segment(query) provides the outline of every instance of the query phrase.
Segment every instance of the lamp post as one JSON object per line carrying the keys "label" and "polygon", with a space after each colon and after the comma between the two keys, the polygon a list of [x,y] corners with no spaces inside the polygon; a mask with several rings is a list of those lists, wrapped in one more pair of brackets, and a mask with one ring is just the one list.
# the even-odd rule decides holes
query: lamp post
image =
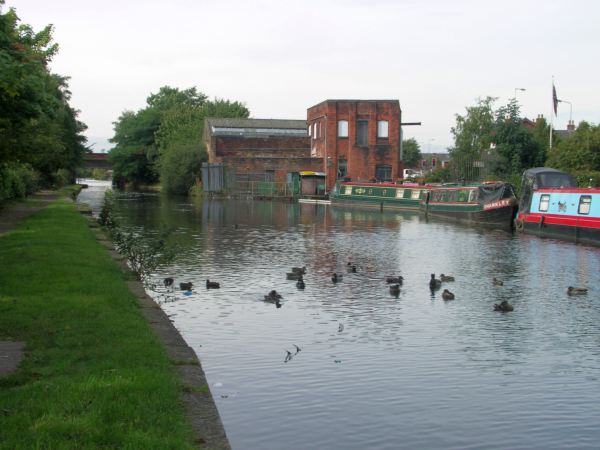
{"label": "lamp post", "polygon": [[516,101],[517,97],[517,91],[520,91],[523,92],[527,90],[524,88],[514,88],[514,98]]}

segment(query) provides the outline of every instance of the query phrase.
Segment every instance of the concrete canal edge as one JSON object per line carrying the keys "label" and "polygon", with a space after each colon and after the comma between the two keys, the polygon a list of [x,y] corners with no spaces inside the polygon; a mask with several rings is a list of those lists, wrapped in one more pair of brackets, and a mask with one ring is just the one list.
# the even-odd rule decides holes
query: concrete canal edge
{"label": "concrete canal edge", "polygon": [[[179,376],[183,387],[181,395],[186,407],[187,417],[194,431],[196,443],[203,449],[230,450],[231,448],[215,403],[210,391],[205,374],[193,349],[189,347],[164,311],[146,292],[141,281],[135,280],[127,282],[129,289],[137,298],[142,314],[157,337],[162,344],[174,365]],[[104,246],[112,258],[120,267],[123,271],[130,272],[125,260],[114,248],[111,240],[107,237],[94,219],[90,217],[88,223],[100,244]]]}

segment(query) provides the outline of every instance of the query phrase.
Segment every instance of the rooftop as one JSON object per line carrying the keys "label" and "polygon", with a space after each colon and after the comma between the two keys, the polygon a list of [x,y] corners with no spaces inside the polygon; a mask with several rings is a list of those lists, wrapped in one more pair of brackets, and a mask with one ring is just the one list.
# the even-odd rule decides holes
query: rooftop
{"label": "rooftop", "polygon": [[305,120],[266,119],[219,118],[205,118],[205,126],[211,136],[271,136],[275,135],[296,136],[307,136],[307,125]]}

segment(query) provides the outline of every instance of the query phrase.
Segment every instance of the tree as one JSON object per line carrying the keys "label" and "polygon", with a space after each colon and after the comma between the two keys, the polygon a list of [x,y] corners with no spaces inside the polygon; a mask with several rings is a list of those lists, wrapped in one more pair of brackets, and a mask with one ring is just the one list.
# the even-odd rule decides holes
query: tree
{"label": "tree", "polygon": [[515,99],[512,99],[507,105],[500,108],[495,112],[496,118],[494,129],[495,147],[495,151],[500,158],[499,162],[493,170],[494,174],[503,177],[507,177],[513,175],[522,173],[525,169],[543,165],[545,159],[545,155],[542,149],[534,137],[533,133],[527,129],[525,127],[520,116],[520,109]]}
{"label": "tree", "polygon": [[566,171],[575,172],[581,172],[600,171],[600,125],[595,126],[583,121],[582,121],[574,132],[569,137],[558,142],[549,153],[548,164],[553,167]]}
{"label": "tree", "polygon": [[420,162],[422,158],[420,146],[414,137],[406,140],[403,140],[403,160],[406,167],[412,168],[417,167]]}
{"label": "tree", "polygon": [[67,82],[68,78],[51,73],[47,65],[58,50],[58,45],[52,42],[52,25],[46,27],[36,34],[29,25],[22,24],[13,8],[2,14],[4,0],[0,0],[0,166],[4,163],[24,164],[32,168],[42,176],[41,181],[43,185],[53,185],[59,170],[73,175],[76,168],[81,162],[86,140],[82,133],[87,127],[77,119],[78,112],[69,105],[70,95]]}
{"label": "tree", "polygon": [[205,117],[223,117],[228,118],[241,117],[246,119],[249,115],[249,111],[242,103],[219,99],[212,101],[207,101],[200,107],[188,103],[179,105],[163,115],[161,125],[156,134],[156,138],[159,154],[160,179],[165,193],[186,194],[193,185],[195,180],[200,177],[202,163],[208,159],[204,145],[202,141]]}
{"label": "tree", "polygon": [[456,126],[451,128],[451,133],[453,134],[455,142],[453,147],[448,150],[452,157],[467,156],[477,156],[481,150],[488,149],[493,141],[493,136],[495,117],[494,118],[493,104],[498,99],[488,96],[483,99],[479,98],[476,106],[466,107],[466,116],[456,115]]}

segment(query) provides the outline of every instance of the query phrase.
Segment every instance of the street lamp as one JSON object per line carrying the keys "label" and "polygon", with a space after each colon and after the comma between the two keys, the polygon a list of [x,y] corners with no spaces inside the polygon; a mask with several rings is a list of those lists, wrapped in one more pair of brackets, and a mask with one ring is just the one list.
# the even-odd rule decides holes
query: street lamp
{"label": "street lamp", "polygon": [[514,98],[516,101],[517,95],[517,91],[521,91],[523,92],[527,90],[524,88],[514,88]]}

